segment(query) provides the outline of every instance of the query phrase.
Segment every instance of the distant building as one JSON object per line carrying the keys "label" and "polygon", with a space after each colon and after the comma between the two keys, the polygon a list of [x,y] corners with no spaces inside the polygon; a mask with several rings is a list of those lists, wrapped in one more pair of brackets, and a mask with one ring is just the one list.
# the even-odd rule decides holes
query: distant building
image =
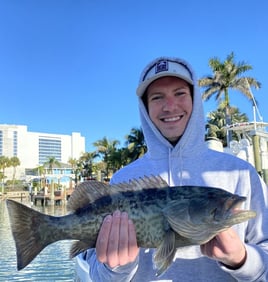
{"label": "distant building", "polygon": [[[36,132],[29,132],[26,125],[18,125],[0,124],[0,156],[5,156],[10,158],[14,156],[18,157],[20,161],[20,166],[16,168],[16,179],[25,179],[26,172],[44,164],[48,159],[50,157],[54,157],[59,162],[67,164],[70,158],[77,159],[85,152],[85,138],[79,132],[74,132],[70,135],[56,134]],[[4,172],[8,179],[12,178],[13,168],[9,168]]]}
{"label": "distant building", "polygon": [[206,142],[209,148],[220,151],[223,151],[227,153],[232,154],[251,163],[255,167],[257,171],[264,179],[264,180],[268,186],[268,133],[265,128],[268,128],[268,123],[264,122],[244,122],[231,125],[225,128],[228,130],[237,132],[239,137],[240,137],[238,141],[234,140],[230,142],[228,147],[223,148],[222,143],[218,140],[210,140]]}

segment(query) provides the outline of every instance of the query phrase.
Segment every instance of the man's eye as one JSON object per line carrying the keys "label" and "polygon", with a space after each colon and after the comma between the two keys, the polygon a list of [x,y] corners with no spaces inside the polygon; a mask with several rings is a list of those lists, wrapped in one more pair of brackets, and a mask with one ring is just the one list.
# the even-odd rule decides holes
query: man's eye
{"label": "man's eye", "polygon": [[152,101],[158,100],[162,98],[161,97],[160,95],[157,95],[153,96],[149,99]]}
{"label": "man's eye", "polygon": [[177,91],[176,96],[183,96],[187,94],[186,92],[178,92]]}

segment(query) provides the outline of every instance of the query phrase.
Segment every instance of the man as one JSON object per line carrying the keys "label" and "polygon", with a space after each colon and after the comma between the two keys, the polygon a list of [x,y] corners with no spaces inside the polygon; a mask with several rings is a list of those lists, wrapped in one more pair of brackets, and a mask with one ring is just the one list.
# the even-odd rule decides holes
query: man
{"label": "man", "polygon": [[105,218],[99,233],[95,249],[88,250],[84,256],[90,266],[89,275],[92,281],[211,281],[268,281],[268,202],[267,188],[254,169],[249,163],[230,155],[208,149],[204,141],[204,132],[205,128],[202,102],[193,70],[187,62],[177,58],[161,57],[151,62],[142,73],[137,91],[142,127],[148,149],[147,153],[141,158],[120,170],[112,177],[111,184],[118,183],[145,176],[160,175],[171,186],[192,185],[218,187],[248,198],[243,208],[255,210],[258,214],[255,219],[235,226],[219,234],[209,242],[201,246],[192,246],[179,249],[171,266],[161,277],[155,277],[152,261],[153,250],[138,249],[136,240],[135,227],[125,212],[116,211]]}

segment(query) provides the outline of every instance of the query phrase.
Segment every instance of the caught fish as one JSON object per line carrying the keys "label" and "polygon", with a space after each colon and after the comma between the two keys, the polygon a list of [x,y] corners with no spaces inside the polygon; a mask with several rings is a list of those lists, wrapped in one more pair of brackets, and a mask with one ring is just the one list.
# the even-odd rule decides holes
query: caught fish
{"label": "caught fish", "polygon": [[112,213],[116,210],[126,211],[135,224],[137,236],[137,242],[139,247],[156,249],[153,259],[159,275],[166,271],[172,262],[178,248],[191,245],[199,245],[207,242],[220,232],[227,229],[233,225],[243,222],[255,217],[255,212],[250,210],[242,210],[238,208],[247,199],[218,188],[193,186],[180,186],[170,187],[160,176],[153,176],[138,179],[114,185],[110,185],[95,181],[82,182],[75,190],[68,201],[69,214],[57,217],[44,214],[12,200],[7,200],[7,205],[12,232],[15,241],[17,254],[17,267],[19,271],[27,266],[45,247],[56,241],[69,239],[76,240],[71,247],[70,256],[72,258],[89,248],[94,248],[99,230],[105,216]]}

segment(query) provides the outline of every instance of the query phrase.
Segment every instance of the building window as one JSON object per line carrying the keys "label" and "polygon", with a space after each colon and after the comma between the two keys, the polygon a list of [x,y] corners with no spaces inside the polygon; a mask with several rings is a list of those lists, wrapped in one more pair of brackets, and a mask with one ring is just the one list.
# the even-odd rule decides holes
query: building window
{"label": "building window", "polygon": [[39,140],[39,164],[42,164],[48,161],[48,158],[53,157],[58,161],[61,162],[61,139],[59,138],[52,138],[40,137]]}
{"label": "building window", "polygon": [[13,156],[17,156],[18,154],[17,150],[18,148],[18,144],[17,131],[13,131]]}

